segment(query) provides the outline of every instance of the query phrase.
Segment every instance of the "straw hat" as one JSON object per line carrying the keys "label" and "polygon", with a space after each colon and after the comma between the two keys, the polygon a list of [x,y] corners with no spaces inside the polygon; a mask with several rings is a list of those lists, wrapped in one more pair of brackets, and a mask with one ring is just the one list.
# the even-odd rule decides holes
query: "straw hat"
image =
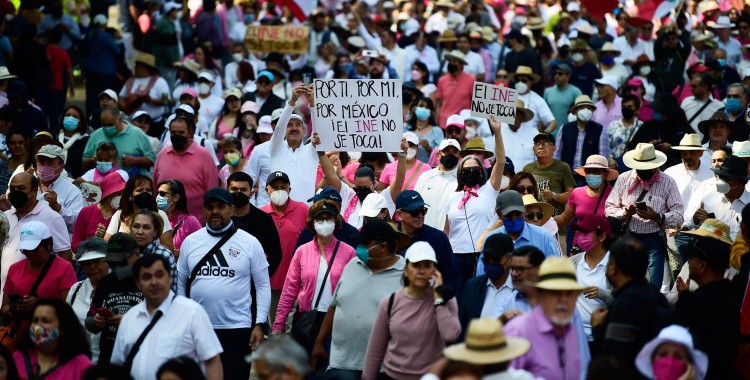
{"label": "straw hat", "polygon": [[135,60],[135,63],[140,63],[147,66],[158,70],[158,69],[155,62],[155,56],[151,54],[141,52],[137,56]]}
{"label": "straw hat", "polygon": [[572,108],[572,112],[575,113],[579,107],[583,107],[585,106],[593,108],[597,108],[596,107],[589,96],[587,95],[581,95],[577,97],[576,98],[574,104]]}
{"label": "straw hat", "polygon": [[521,196],[525,207],[527,208],[530,206],[536,206],[540,207],[544,216],[541,221],[539,225],[543,225],[552,217],[553,209],[552,205],[546,202],[541,202],[536,199],[533,194],[528,194]]}
{"label": "straw hat", "polygon": [[716,22],[710,25],[707,25],[711,28],[716,29],[726,29],[735,27],[735,24],[731,22],[730,18],[727,16],[719,16]]}
{"label": "straw hat", "polygon": [[461,61],[464,65],[468,65],[468,64],[465,58],[465,54],[461,52],[462,51],[456,49],[447,54],[446,54],[445,58],[446,60],[455,59]]}
{"label": "straw hat", "polygon": [[443,33],[438,39],[437,37],[437,42],[456,42],[457,38],[454,31],[451,29],[446,29]]}
{"label": "straw hat", "polygon": [[200,71],[200,67],[198,63],[195,61],[191,59],[187,59],[181,62],[177,62],[173,65],[176,67],[181,68],[194,74],[197,76]]}
{"label": "straw hat", "polygon": [[517,113],[521,113],[523,116],[521,122],[524,123],[529,121],[534,118],[534,113],[531,109],[525,108],[525,104],[522,100],[518,99],[517,102],[517,107],[516,111]]}
{"label": "straw hat", "polygon": [[725,222],[711,218],[710,218],[705,220],[698,229],[689,231],[684,231],[684,233],[699,236],[712,238],[731,245],[732,241],[730,233],[730,227]]}
{"label": "straw hat", "polygon": [[686,134],[680,141],[679,145],[671,147],[672,149],[680,151],[698,151],[696,150],[705,151],[709,149],[702,147],[700,135],[696,134]]}
{"label": "straw hat", "polygon": [[709,364],[707,355],[701,351],[694,348],[692,336],[686,328],[676,325],[671,325],[661,330],[657,337],[645,344],[638,354],[635,361],[637,369],[648,378],[654,378],[652,360],[654,352],[658,347],[664,343],[676,343],[685,346],[693,360],[693,364],[695,369],[695,379],[704,379]]}
{"label": "straw hat", "polygon": [[484,365],[504,363],[508,362],[527,353],[531,346],[531,342],[524,338],[506,337],[503,331],[502,323],[497,318],[481,318],[470,321],[467,331],[465,342],[447,347],[443,350],[444,356],[452,360],[462,361],[476,365]]}
{"label": "straw hat", "polygon": [[733,144],[732,148],[732,152],[735,156],[743,158],[746,157],[750,157],[750,141],[738,141]]}
{"label": "straw hat", "polygon": [[494,155],[493,153],[485,149],[485,145],[481,137],[475,136],[467,142],[465,148],[461,152],[461,156],[463,157],[471,155],[480,155],[484,159],[488,159]]}
{"label": "straw hat", "polygon": [[617,170],[609,167],[609,163],[607,159],[603,156],[599,155],[592,155],[587,158],[585,165],[581,167],[575,169],[575,172],[583,177],[586,177],[585,168],[596,169],[607,169],[607,176],[606,181],[612,181],[616,179],[619,174]]}
{"label": "straw hat", "polygon": [[727,125],[731,131],[732,127],[733,129],[734,123],[730,121],[726,113],[722,110],[717,110],[709,119],[701,121],[698,126],[699,131],[707,136],[709,128],[715,124],[722,123]]}
{"label": "straw hat", "polygon": [[599,52],[600,54],[606,52],[615,53],[615,56],[620,56],[621,52],[616,48],[612,42],[605,42]]}
{"label": "straw hat", "polygon": [[562,291],[569,290],[582,290],[586,287],[577,282],[576,277],[576,268],[569,259],[558,257],[549,257],[543,261],[540,267],[538,280],[535,286],[540,289],[549,290],[558,290]]}
{"label": "straw hat", "polygon": [[538,30],[543,29],[545,28],[545,24],[543,19],[538,17],[532,17],[528,19],[526,27],[530,30]]}
{"label": "straw hat", "polygon": [[662,152],[655,149],[652,143],[638,143],[635,149],[627,152],[623,156],[623,161],[626,166],[632,169],[639,170],[648,170],[657,168],[663,165],[667,160],[666,155]]}
{"label": "straw hat", "polygon": [[509,79],[515,81],[517,76],[526,76],[532,78],[533,85],[541,80],[540,76],[532,71],[532,68],[528,66],[518,66],[515,73],[509,73]]}

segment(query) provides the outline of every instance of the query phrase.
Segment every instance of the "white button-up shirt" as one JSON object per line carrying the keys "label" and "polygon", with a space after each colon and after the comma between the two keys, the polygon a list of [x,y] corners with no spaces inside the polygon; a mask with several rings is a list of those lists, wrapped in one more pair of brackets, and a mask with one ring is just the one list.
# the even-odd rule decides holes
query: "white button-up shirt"
{"label": "white button-up shirt", "polygon": [[[518,94],[518,99],[523,101],[526,108],[534,112],[534,117],[527,122],[523,123],[523,127],[530,127],[538,133],[539,120],[547,128],[551,122],[555,121],[554,115],[543,97],[533,91],[530,91],[526,94]],[[524,166],[519,166],[514,162],[514,166],[522,168]],[[561,124],[556,127],[561,127]]]}
{"label": "white button-up shirt", "polygon": [[[700,121],[708,120],[717,111],[725,107],[722,102],[716,100],[711,96],[706,100],[699,100],[692,96],[685,98],[681,104],[681,107],[689,121],[692,117],[694,119],[690,123],[694,133],[700,134],[701,140],[703,137],[703,133],[698,129]],[[710,103],[704,108],[703,108],[707,101]],[[698,111],[701,113],[695,116]]]}
{"label": "white button-up shirt", "polygon": [[534,151],[534,145],[533,138],[539,133],[537,129],[523,124],[517,131],[513,131],[508,124],[502,122],[501,129],[505,151],[505,155],[512,160],[514,167],[519,171],[528,164],[534,162],[536,158]]}
{"label": "white button-up shirt", "polygon": [[[683,163],[678,164],[666,169],[664,173],[668,175],[674,179],[680,192],[684,205],[688,204],[695,190],[699,187],[700,183],[714,177],[714,173],[710,169],[710,165],[707,165],[701,161],[698,170],[687,170]],[[684,215],[685,219],[692,216]]]}
{"label": "white button-up shirt", "polygon": [[[55,192],[57,196],[57,201],[61,206],[59,213],[63,218],[69,233],[72,235],[75,223],[80,211],[84,206],[83,197],[80,189],[71,183],[68,177],[62,175],[47,188]],[[44,192],[41,191],[41,182],[40,188],[37,194],[37,199],[42,202],[48,204],[44,197]]]}
{"label": "white button-up shirt", "polygon": [[162,311],[163,315],[146,337],[134,359],[131,374],[135,379],[153,379],[160,366],[169,359],[181,356],[187,356],[199,363],[205,374],[204,362],[224,352],[206,312],[198,303],[182,296],[174,297],[174,293],[170,291],[169,295],[152,314],[148,313],[145,301],[130,309],[122,319],[117,334],[111,360],[112,364],[123,364],[129,354],[137,339],[150,323],[157,310]]}
{"label": "white button-up shirt", "polygon": [[446,215],[442,211],[450,198],[455,192],[457,188],[457,172],[456,168],[449,171],[442,171],[437,167],[421,174],[417,180],[414,188],[422,197],[425,203],[429,205],[430,209],[423,220],[425,224],[443,231]]}
{"label": "white button-up shirt", "polygon": [[742,220],[741,211],[750,201],[750,193],[746,189],[739,198],[730,203],[725,195],[716,191],[716,183],[715,179],[711,179],[704,182],[692,198],[685,211],[685,225],[694,229],[700,227],[693,222],[693,216],[702,203],[704,208],[708,214],[715,214],[714,218],[725,222],[730,228],[730,236],[733,240],[736,239],[740,231],[740,224]]}
{"label": "white button-up shirt", "polygon": [[617,50],[621,52],[621,55],[615,58],[615,62],[620,63],[627,61],[635,62],[639,55],[646,54],[652,62],[654,58],[653,50],[649,51],[646,42],[639,38],[634,45],[630,45],[625,36],[621,36],[614,39],[613,43]]}
{"label": "white button-up shirt", "polygon": [[291,199],[301,202],[305,202],[315,195],[316,177],[319,162],[317,156],[316,149],[311,143],[307,144],[302,144],[296,149],[292,149],[285,140],[287,126],[294,108],[287,103],[284,108],[270,141],[269,149],[271,162],[271,172],[281,171],[287,174],[290,180],[291,191],[289,195]]}
{"label": "white button-up shirt", "polygon": [[[607,252],[600,262],[593,268],[589,267],[585,259],[585,253],[576,266],[576,277],[578,282],[583,285],[588,287],[595,286],[599,288],[600,292],[607,287],[606,270],[609,257],[609,252]],[[585,332],[590,342],[592,338],[591,316],[594,311],[600,308],[607,307],[606,303],[600,298],[586,298],[584,294],[580,294],[577,299],[576,303],[576,307],[582,321]]]}
{"label": "white button-up shirt", "polygon": [[517,292],[513,287],[511,275],[508,275],[507,279],[498,290],[489,278],[486,284],[487,290],[481,314],[481,318],[497,318],[504,313],[515,299],[516,293]]}

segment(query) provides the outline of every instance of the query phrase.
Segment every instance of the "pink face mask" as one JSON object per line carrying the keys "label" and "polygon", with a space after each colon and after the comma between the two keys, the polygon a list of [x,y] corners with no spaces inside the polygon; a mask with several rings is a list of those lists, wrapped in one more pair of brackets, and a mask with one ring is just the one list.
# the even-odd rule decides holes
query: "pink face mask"
{"label": "pink face mask", "polygon": [[37,167],[38,178],[44,182],[49,182],[55,179],[56,175],[57,175],[56,170],[56,168],[48,166],[41,166],[41,165]]}
{"label": "pink face mask", "polygon": [[657,358],[653,360],[653,368],[654,378],[657,380],[676,380],[685,373],[687,369],[687,365],[684,361],[671,356],[667,356],[663,357]]}
{"label": "pink face mask", "polygon": [[411,73],[412,80],[418,81],[422,79],[422,74],[420,71],[416,70],[412,70]]}
{"label": "pink face mask", "polygon": [[577,237],[578,245],[584,252],[588,252],[595,247],[596,243],[594,240],[594,232],[593,231],[589,232],[578,232]]}

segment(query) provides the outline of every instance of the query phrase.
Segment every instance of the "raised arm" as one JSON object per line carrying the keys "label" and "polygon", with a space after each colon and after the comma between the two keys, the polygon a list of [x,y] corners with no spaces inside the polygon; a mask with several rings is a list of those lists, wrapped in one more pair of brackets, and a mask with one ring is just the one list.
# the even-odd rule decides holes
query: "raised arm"
{"label": "raised arm", "polygon": [[501,131],[500,124],[501,123],[491,116],[490,125],[494,133],[495,145],[495,156],[496,160],[490,175],[489,180],[494,190],[499,191],[501,186],[505,160],[505,151]]}
{"label": "raised arm", "polygon": [[401,142],[401,151],[397,157],[397,168],[395,177],[393,181],[390,185],[388,189],[391,195],[391,199],[395,200],[398,196],[401,193],[405,177],[406,171],[406,152],[408,148],[408,144],[404,137]]}

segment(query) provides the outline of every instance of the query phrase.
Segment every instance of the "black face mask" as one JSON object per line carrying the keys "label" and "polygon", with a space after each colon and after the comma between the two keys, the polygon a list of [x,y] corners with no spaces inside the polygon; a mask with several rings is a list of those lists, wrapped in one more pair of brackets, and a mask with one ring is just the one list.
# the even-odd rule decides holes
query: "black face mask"
{"label": "black face mask", "polygon": [[450,63],[447,65],[447,69],[449,73],[455,73],[458,71],[458,67],[456,64]]}
{"label": "black face mask", "polygon": [[450,154],[446,154],[440,158],[440,162],[446,169],[451,170],[456,167],[459,161],[459,158],[454,155]]}
{"label": "black face mask", "polygon": [[655,170],[651,169],[653,170],[636,170],[637,174],[637,175],[641,180],[646,181],[648,180],[654,175],[655,171]]}
{"label": "black face mask", "polygon": [[231,194],[233,201],[233,205],[237,208],[241,208],[249,204],[249,197],[245,194],[241,192],[237,191],[239,192],[235,192],[231,193]]}
{"label": "black face mask", "polygon": [[635,115],[635,110],[628,108],[622,108],[621,111],[622,114],[624,119],[628,120],[632,119]]}
{"label": "black face mask", "polygon": [[153,195],[149,193],[141,193],[133,198],[133,201],[136,207],[140,209],[150,209],[154,205],[155,201]]}
{"label": "black face mask", "polygon": [[362,203],[366,197],[373,192],[372,189],[368,188],[361,188],[355,187],[353,189],[358,198]]}
{"label": "black face mask", "polygon": [[466,187],[473,187],[477,185],[481,182],[482,178],[481,172],[482,168],[478,167],[471,167],[462,169],[461,174],[461,179]]}
{"label": "black face mask", "polygon": [[19,190],[10,191],[7,197],[12,206],[16,208],[16,210],[22,208],[27,204],[29,199],[28,194],[23,192]]}
{"label": "black face mask", "polygon": [[559,49],[559,56],[563,57],[567,57],[570,53],[570,47],[563,47]]}
{"label": "black face mask", "polygon": [[171,135],[170,139],[172,144],[172,145],[176,150],[181,151],[184,149],[187,144],[188,140],[186,137],[180,135],[172,134]]}

